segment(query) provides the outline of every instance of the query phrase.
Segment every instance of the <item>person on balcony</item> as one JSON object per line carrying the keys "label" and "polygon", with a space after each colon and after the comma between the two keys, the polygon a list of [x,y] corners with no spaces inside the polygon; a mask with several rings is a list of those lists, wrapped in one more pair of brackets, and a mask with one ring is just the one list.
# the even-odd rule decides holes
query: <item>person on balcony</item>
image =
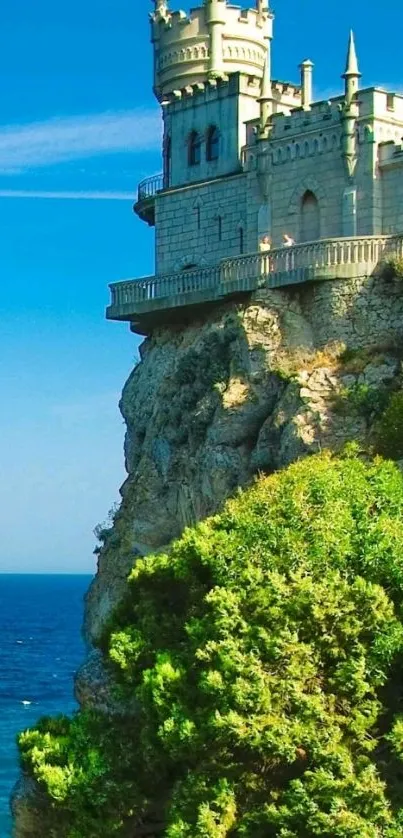
{"label": "person on balcony", "polygon": [[260,262],[261,286],[263,287],[265,283],[267,277],[270,272],[271,268],[271,260],[269,254],[272,245],[270,236],[265,234],[259,241],[259,250],[262,255]]}
{"label": "person on balcony", "polygon": [[283,235],[283,246],[287,247],[291,247],[295,245],[295,239],[292,238],[289,234],[285,233]]}
{"label": "person on balcony", "polygon": [[292,271],[294,268],[294,263],[295,255],[292,249],[295,244],[295,239],[287,233],[283,233],[283,247],[290,249],[285,256],[285,262],[284,267],[286,271]]}
{"label": "person on balcony", "polygon": [[263,253],[263,252],[267,252],[271,250],[271,240],[269,236],[268,235],[264,235],[261,239],[259,243],[259,251]]}

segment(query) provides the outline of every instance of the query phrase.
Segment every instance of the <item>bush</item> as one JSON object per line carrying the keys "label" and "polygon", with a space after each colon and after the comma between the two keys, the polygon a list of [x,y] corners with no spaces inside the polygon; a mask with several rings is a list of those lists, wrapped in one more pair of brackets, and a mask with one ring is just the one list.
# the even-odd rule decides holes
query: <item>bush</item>
{"label": "bush", "polygon": [[382,270],[382,277],[387,280],[399,279],[403,279],[403,257],[396,256],[392,256],[383,263]]}
{"label": "bush", "polygon": [[[390,462],[365,463],[350,446],[349,454],[337,459],[325,453],[294,464],[285,471],[263,479],[228,503],[222,513],[188,530],[168,553],[139,559],[129,579],[127,597],[105,635],[102,648],[118,684],[119,696],[138,700],[138,716],[130,721],[81,713],[59,730],[48,721],[21,737],[23,763],[52,798],[54,811],[64,813],[68,838],[97,838],[114,834],[137,835],[133,824],[163,815],[165,826],[158,832],[169,838],[252,838],[325,836],[331,838],[398,838],[403,822],[390,764],[401,759],[403,721],[393,712],[401,697],[395,672],[403,650],[403,481],[397,468]],[[132,823],[131,832],[121,833],[124,823]]]}
{"label": "bush", "polygon": [[403,458],[403,392],[400,391],[393,394],[387,407],[375,428],[375,447],[378,453],[393,459],[399,459]]}
{"label": "bush", "polygon": [[386,388],[374,387],[364,383],[356,383],[351,387],[343,389],[336,397],[334,406],[336,410],[341,413],[349,413],[353,411],[367,421],[372,420],[380,415],[384,409],[389,399],[389,394]]}

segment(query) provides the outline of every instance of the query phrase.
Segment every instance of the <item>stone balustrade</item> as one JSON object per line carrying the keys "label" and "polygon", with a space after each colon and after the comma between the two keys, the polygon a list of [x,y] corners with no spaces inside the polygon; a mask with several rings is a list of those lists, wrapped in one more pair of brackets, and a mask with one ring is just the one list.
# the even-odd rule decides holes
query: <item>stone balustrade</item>
{"label": "stone balustrade", "polygon": [[393,256],[403,257],[403,235],[395,236],[384,235],[347,238],[328,239],[275,249],[262,253],[254,253],[223,260],[217,265],[111,284],[111,303],[107,311],[107,319],[126,320],[141,326],[141,320],[149,324],[165,311],[220,301],[227,297],[265,287],[273,288],[313,281],[332,279],[347,279],[356,276],[370,276],[382,262]]}

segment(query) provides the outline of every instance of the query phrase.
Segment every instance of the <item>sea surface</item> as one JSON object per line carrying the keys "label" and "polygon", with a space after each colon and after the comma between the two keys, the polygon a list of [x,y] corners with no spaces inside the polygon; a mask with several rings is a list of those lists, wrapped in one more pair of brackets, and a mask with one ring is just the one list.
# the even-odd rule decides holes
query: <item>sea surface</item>
{"label": "sea surface", "polygon": [[75,708],[73,693],[73,675],[83,659],[84,649],[81,633],[83,614],[83,597],[92,577],[73,575],[0,575],[0,838],[11,838],[11,820],[9,810],[9,795],[18,775],[18,757],[15,742],[17,732],[33,725],[40,716],[72,712]]}

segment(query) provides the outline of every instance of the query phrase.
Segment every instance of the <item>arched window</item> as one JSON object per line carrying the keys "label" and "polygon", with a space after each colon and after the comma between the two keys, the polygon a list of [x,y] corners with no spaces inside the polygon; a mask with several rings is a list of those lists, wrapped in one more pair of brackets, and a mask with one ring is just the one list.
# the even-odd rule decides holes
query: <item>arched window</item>
{"label": "arched window", "polygon": [[217,126],[214,125],[209,127],[207,134],[206,151],[206,158],[208,162],[214,161],[219,158],[219,132]]}
{"label": "arched window", "polygon": [[195,130],[191,132],[188,141],[188,162],[189,166],[198,165],[201,161],[201,137],[199,133]]}
{"label": "arched window", "polygon": [[172,144],[171,137],[169,134],[166,138],[165,146],[164,161],[164,188],[168,188],[171,184],[172,157]]}
{"label": "arched window", "polygon": [[312,191],[307,190],[302,198],[301,209],[301,213],[300,238],[301,242],[314,241],[318,240],[320,237],[320,213],[318,201],[316,197]]}

